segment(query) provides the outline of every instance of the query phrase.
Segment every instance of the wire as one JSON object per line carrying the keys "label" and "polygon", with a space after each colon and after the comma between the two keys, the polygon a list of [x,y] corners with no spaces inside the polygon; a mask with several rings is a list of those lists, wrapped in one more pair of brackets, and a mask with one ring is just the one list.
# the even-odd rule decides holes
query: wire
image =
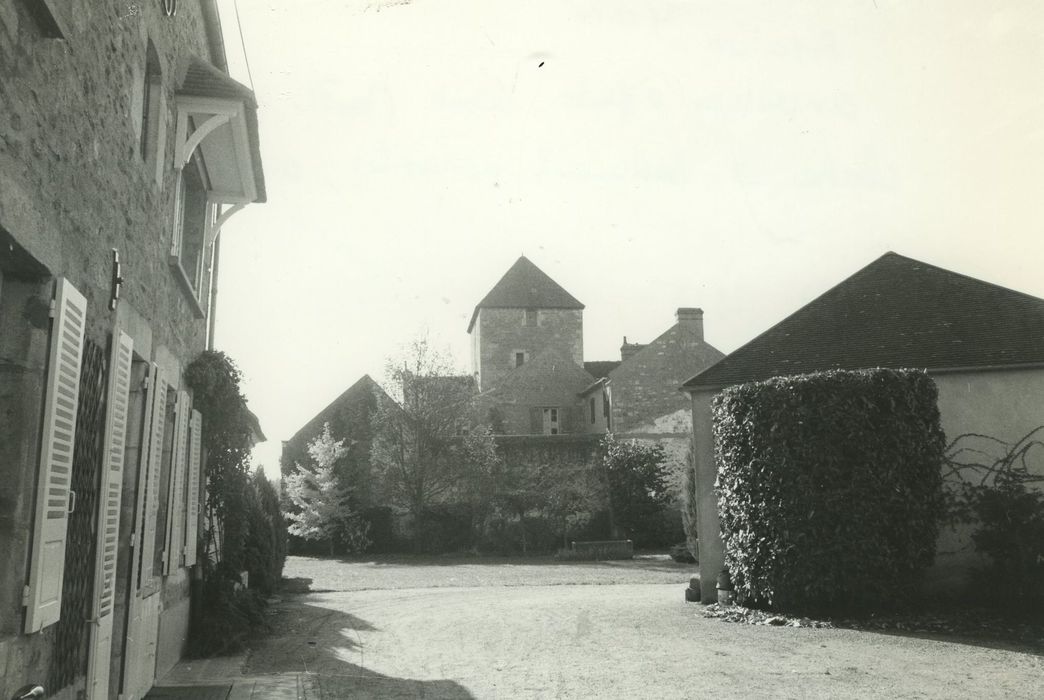
{"label": "wire", "polygon": [[240,17],[238,5],[238,0],[233,0],[234,9],[241,46],[243,54],[251,90],[256,92],[253,81],[249,58],[246,48]]}

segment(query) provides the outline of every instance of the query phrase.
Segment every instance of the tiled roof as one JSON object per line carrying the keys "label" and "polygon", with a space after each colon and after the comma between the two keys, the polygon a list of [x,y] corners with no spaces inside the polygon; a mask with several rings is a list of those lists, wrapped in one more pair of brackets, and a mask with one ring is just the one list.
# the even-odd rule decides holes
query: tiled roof
{"label": "tiled roof", "polygon": [[585,361],[583,366],[585,370],[595,378],[600,378],[607,377],[609,373],[621,364],[621,361]]}
{"label": "tiled roof", "polygon": [[311,419],[286,442],[294,441],[304,436],[309,437],[318,431],[324,423],[330,421],[338,409],[342,409],[349,406],[361,405],[373,400],[373,396],[379,396],[391,402],[391,400],[380,386],[369,375],[365,374]]}
{"label": "tiled roof", "polygon": [[692,389],[718,387],[781,376],[831,369],[856,369],[877,367],[937,369],[979,368],[1044,364],[1044,300],[889,252],[720,361],[684,383],[683,388]]}
{"label": "tiled roof", "polygon": [[583,309],[584,305],[580,302],[524,256],[521,256],[476,307],[469,323],[468,332],[471,332],[480,308],[521,308],[544,309]]}
{"label": "tiled roof", "polygon": [[261,158],[257,112],[258,105],[253,91],[235,80],[216,67],[197,57],[193,57],[181,85],[177,90],[178,94],[242,101],[244,105],[244,115],[247,125],[247,130],[257,192],[257,202],[267,202],[266,186]]}
{"label": "tiled roof", "polygon": [[216,67],[197,57],[193,57],[189,65],[181,85],[176,92],[180,94],[238,100],[244,101],[250,107],[258,107],[253,91],[233,79],[228,75]]}
{"label": "tiled roof", "polygon": [[485,397],[508,403],[533,406],[562,404],[564,396],[573,402],[576,396],[596,380],[585,369],[576,364],[570,356],[553,348],[548,348],[527,362],[505,374],[498,385],[484,392]]}

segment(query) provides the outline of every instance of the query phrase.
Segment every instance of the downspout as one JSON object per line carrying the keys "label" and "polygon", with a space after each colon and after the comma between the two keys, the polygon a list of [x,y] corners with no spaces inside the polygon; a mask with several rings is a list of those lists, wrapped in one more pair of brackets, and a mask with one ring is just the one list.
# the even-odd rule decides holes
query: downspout
{"label": "downspout", "polygon": [[212,351],[215,349],[216,307],[218,293],[218,279],[220,252],[220,235],[215,240],[213,246],[213,251],[209,308],[207,343],[207,350]]}

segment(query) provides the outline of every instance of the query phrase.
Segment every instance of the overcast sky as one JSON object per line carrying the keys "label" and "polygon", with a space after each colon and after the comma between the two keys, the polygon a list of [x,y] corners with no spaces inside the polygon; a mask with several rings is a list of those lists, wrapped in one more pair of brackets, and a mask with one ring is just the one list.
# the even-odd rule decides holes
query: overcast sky
{"label": "overcast sky", "polygon": [[[671,326],[677,306],[703,307],[708,342],[728,353],[888,250],[1035,295],[1044,297],[1044,3],[873,0],[794,2],[635,0],[340,0],[239,0],[239,16],[260,112],[261,141],[269,201],[238,213],[223,231],[216,343],[238,362],[245,375],[245,392],[271,441],[256,453],[270,475],[277,474],[279,444],[366,372],[380,381],[385,361],[406,341],[426,332],[468,366],[467,323],[474,306],[522,253],[585,304],[585,359],[618,359],[621,339],[646,343]],[[222,23],[234,76],[249,83],[232,0],[222,0]]]}

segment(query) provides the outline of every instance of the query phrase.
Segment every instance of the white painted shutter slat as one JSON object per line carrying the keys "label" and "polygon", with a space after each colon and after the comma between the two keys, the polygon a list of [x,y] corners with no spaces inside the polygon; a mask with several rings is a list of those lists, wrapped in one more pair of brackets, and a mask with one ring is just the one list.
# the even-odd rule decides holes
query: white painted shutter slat
{"label": "white painted shutter slat", "polygon": [[197,411],[192,409],[189,430],[187,486],[185,532],[185,566],[192,566],[196,564],[197,558],[198,524],[200,499],[201,441],[201,435],[202,415]]}
{"label": "white painted shutter slat", "polygon": [[184,494],[189,413],[189,400],[187,392],[179,390],[176,407],[174,437],[168,498],[168,508],[166,542],[163,561],[163,574],[168,575],[179,566],[182,543],[184,511]]}
{"label": "white painted shutter slat", "polygon": [[147,476],[140,561],[140,587],[152,591],[155,573],[154,568],[157,520],[160,495],[159,491],[163,457],[163,442],[166,425],[166,408],[168,387],[165,373],[154,364],[150,382],[151,397],[149,410],[152,418],[149,431]]}
{"label": "white painted shutter slat", "polygon": [[87,699],[108,698],[113,626],[113,607],[123,475],[124,455],[127,433],[133,342],[129,335],[118,330],[113,339],[109,368],[103,459],[96,538],[95,574],[91,615],[92,621],[88,651],[88,672]]}
{"label": "white painted shutter slat", "polygon": [[87,301],[67,280],[63,278],[56,283],[54,320],[52,324],[44,408],[44,418],[36,495],[36,508],[33,526],[33,542],[30,554],[25,633],[32,633],[58,621],[60,614],[74,443]]}

